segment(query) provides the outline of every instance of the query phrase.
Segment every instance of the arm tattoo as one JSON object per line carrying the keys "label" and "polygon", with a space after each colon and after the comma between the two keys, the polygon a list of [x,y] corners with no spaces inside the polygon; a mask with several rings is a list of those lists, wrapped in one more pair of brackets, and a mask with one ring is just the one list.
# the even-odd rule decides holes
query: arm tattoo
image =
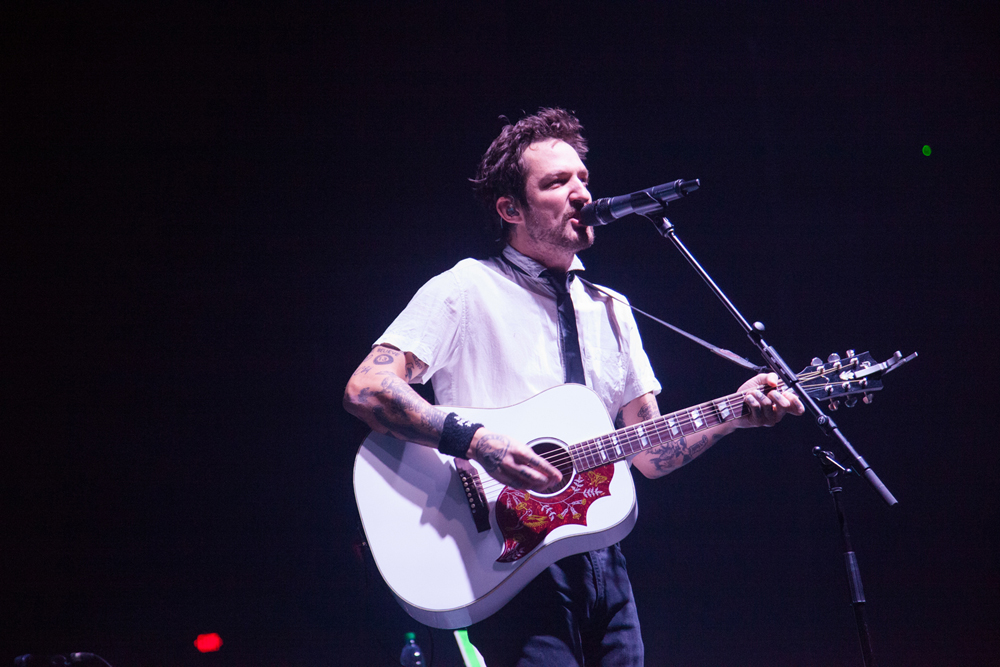
{"label": "arm tattoo", "polygon": [[642,421],[647,421],[655,417],[661,416],[655,399],[651,399],[643,404],[640,408],[637,414],[638,418]]}
{"label": "arm tattoo", "polygon": [[372,405],[372,413],[377,422],[391,434],[397,437],[408,440],[437,443],[440,439],[446,415],[442,410],[426,404],[413,389],[394,373],[386,373],[379,390],[362,389],[359,399]]}
{"label": "arm tattoo", "polygon": [[505,437],[497,434],[487,433],[482,436],[476,445],[477,458],[483,467],[488,472],[492,472],[498,469],[511,444],[509,440]]}
{"label": "arm tattoo", "polygon": [[723,436],[716,434],[710,440],[708,435],[703,435],[700,440],[689,444],[688,438],[683,437],[678,440],[669,442],[649,450],[651,456],[650,460],[658,471],[666,473],[686,465]]}
{"label": "arm tattoo", "polygon": [[624,409],[618,411],[618,413],[614,421],[614,426],[616,430],[624,428],[626,425],[624,419]]}
{"label": "arm tattoo", "polygon": [[419,380],[428,367],[428,365],[410,354],[406,363],[405,372],[407,382],[414,382]]}
{"label": "arm tattoo", "polygon": [[402,354],[401,352],[384,346],[376,346],[369,355],[375,365],[388,365],[394,362],[396,357]]}

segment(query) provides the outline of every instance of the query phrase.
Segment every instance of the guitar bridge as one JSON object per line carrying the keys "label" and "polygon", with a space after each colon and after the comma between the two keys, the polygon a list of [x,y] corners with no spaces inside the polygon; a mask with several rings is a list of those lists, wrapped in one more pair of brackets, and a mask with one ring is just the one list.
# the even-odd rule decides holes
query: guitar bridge
{"label": "guitar bridge", "polygon": [[478,532],[486,532],[490,530],[489,513],[489,508],[480,478],[475,468],[465,460],[456,458],[454,462],[464,491]]}

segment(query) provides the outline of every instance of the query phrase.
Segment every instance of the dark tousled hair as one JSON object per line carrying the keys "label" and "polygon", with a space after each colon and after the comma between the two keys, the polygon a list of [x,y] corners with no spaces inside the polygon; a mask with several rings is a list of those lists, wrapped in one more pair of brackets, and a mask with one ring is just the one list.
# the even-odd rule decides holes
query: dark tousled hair
{"label": "dark tousled hair", "polygon": [[586,140],[582,136],[582,126],[573,113],[560,108],[541,108],[536,114],[525,117],[513,124],[508,121],[481,159],[475,178],[471,179],[475,193],[486,208],[489,219],[487,230],[492,251],[499,252],[508,241],[509,227],[496,211],[496,201],[501,197],[511,197],[523,208],[527,207],[526,194],[526,173],[522,159],[525,149],[533,143],[547,139],[560,139],[575,149],[581,160],[585,159],[588,149]]}

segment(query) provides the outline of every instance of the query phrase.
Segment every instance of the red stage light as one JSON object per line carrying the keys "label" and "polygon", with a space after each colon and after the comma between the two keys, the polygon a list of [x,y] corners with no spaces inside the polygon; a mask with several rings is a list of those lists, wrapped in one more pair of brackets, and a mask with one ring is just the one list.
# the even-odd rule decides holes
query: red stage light
{"label": "red stage light", "polygon": [[221,647],[223,643],[221,637],[216,633],[205,634],[199,635],[194,642],[194,644],[198,651],[202,653],[213,652],[218,651]]}

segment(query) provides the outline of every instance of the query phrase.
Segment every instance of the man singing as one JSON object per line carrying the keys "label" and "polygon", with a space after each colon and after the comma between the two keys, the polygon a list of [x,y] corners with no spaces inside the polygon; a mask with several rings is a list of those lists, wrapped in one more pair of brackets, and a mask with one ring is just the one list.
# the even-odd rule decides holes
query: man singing
{"label": "man singing", "polygon": [[[541,492],[560,484],[560,472],[523,443],[464,420],[422,399],[409,383],[433,381],[435,399],[445,406],[500,407],[516,404],[558,384],[581,383],[595,391],[619,428],[660,416],[655,396],[661,391],[645,353],[631,310],[621,302],[575,278],[585,268],[576,254],[594,244],[594,228],[581,224],[580,211],[591,199],[585,162],[587,148],[578,119],[563,109],[543,109],[503,129],[481,160],[473,185],[487,207],[502,251],[486,260],[466,259],[426,283],[386,331],[350,379],[344,396],[344,407],[376,431],[440,450],[444,454],[473,459],[504,485]],[[498,613],[471,628],[472,638],[492,666],[643,665],[643,647],[637,614],[623,556],[617,545],[565,558],[548,567]],[[776,375],[761,374],[740,386],[746,404],[741,418],[634,455],[630,463],[649,478],[661,477],[686,464],[736,428],[775,425],[786,413],[801,414],[804,409],[793,392],[778,392]]]}

